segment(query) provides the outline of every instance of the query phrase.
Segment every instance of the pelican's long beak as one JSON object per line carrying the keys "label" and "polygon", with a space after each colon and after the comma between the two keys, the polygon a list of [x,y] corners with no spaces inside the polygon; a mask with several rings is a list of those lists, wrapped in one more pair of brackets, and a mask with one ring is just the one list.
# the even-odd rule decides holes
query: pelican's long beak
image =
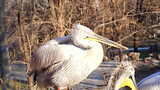
{"label": "pelican's long beak", "polygon": [[137,88],[136,79],[135,81],[135,76],[133,75],[131,75],[130,79],[132,80],[135,87]]}
{"label": "pelican's long beak", "polygon": [[100,42],[114,47],[122,49],[126,49],[127,51],[128,48],[120,44],[118,44],[118,43],[103,37],[99,35],[94,33],[94,35],[88,37],[85,39],[90,40]]}
{"label": "pelican's long beak", "polygon": [[123,79],[121,82],[122,83],[118,86],[119,87],[117,88],[122,90],[127,87],[128,88],[130,88],[132,90],[137,90],[137,88],[134,76],[130,76],[132,77],[127,78],[129,77]]}

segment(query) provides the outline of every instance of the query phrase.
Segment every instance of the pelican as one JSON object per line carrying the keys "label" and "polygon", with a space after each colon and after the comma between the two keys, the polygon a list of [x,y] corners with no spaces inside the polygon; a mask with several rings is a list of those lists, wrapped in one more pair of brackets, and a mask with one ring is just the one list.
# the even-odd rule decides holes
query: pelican
{"label": "pelican", "polygon": [[160,72],[155,73],[143,79],[137,84],[136,85],[134,74],[135,76],[135,71],[133,66],[130,62],[126,61],[124,62],[122,62],[113,72],[108,82],[107,87],[105,90],[160,90]]}
{"label": "pelican", "polygon": [[127,61],[124,61],[119,64],[121,65],[118,65],[116,69],[115,69],[111,75],[111,76],[108,82],[107,87],[105,90],[138,90],[136,85],[135,78],[135,72],[134,67],[131,62]]}
{"label": "pelican", "polygon": [[128,49],[128,48],[122,45],[94,33],[92,30],[85,26],[79,24],[75,24],[71,30],[71,34],[67,36],[65,36],[61,38],[54,39],[47,42],[43,45],[33,52],[33,56],[31,61],[30,64],[30,74],[34,75],[34,80],[40,88],[41,87],[48,88],[52,88],[55,90],[60,90],[65,89],[79,83],[83,80],[94,70],[99,66],[102,61],[103,57],[103,49],[101,43],[103,43],[117,48],[124,49]]}
{"label": "pelican", "polygon": [[138,90],[160,90],[160,72],[156,72],[158,73],[155,73],[141,80],[137,85],[138,86]]}

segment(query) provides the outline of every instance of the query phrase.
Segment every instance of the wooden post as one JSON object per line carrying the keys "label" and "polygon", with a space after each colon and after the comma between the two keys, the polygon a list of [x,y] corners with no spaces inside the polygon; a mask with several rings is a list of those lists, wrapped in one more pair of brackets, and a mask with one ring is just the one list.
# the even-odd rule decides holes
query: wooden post
{"label": "wooden post", "polygon": [[134,42],[133,45],[134,43],[133,48],[134,46],[134,52],[138,52],[136,41],[136,34],[134,34]]}

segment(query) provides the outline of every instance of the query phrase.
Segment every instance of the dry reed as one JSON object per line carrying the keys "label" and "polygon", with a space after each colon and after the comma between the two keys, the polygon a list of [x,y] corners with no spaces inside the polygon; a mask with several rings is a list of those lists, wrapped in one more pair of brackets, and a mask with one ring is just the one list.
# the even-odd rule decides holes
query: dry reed
{"label": "dry reed", "polygon": [[[80,23],[89,27],[97,33],[109,38],[115,41],[119,41],[121,43],[125,45],[129,45],[129,42],[133,40],[133,36],[136,32],[138,38],[142,40],[148,39],[148,35],[152,35],[152,26],[148,31],[148,27],[153,25],[157,25],[160,21],[159,16],[160,18],[160,4],[159,0],[143,0],[143,3],[138,3],[138,0],[47,0],[6,0],[6,26],[8,32],[15,32],[8,38],[8,42],[10,47],[10,56],[12,61],[17,60],[28,62],[31,58],[31,52],[39,46],[47,41],[56,37],[61,37],[69,33],[68,31],[72,26],[72,25],[76,23]],[[157,26],[153,28],[159,27],[160,25]]]}

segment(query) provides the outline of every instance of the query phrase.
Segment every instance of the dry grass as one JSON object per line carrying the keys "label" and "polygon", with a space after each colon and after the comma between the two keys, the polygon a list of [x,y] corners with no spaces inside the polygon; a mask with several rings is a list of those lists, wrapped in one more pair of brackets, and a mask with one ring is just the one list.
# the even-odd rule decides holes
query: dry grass
{"label": "dry grass", "polygon": [[[145,40],[149,38],[148,35],[152,38],[153,34],[153,29],[159,29],[160,17],[160,0],[143,0],[143,2],[139,4],[134,0],[47,0],[6,0],[6,28],[8,32],[14,32],[9,36],[8,41],[10,48],[10,52],[11,60],[19,60],[27,62],[30,60],[32,51],[45,42],[56,37],[61,37],[69,33],[68,31],[72,26],[72,25],[76,23],[80,23],[89,27],[95,31],[95,32],[111,39],[127,45],[133,40],[133,35],[136,34],[138,39]],[[152,28],[153,25],[159,25]]]}

